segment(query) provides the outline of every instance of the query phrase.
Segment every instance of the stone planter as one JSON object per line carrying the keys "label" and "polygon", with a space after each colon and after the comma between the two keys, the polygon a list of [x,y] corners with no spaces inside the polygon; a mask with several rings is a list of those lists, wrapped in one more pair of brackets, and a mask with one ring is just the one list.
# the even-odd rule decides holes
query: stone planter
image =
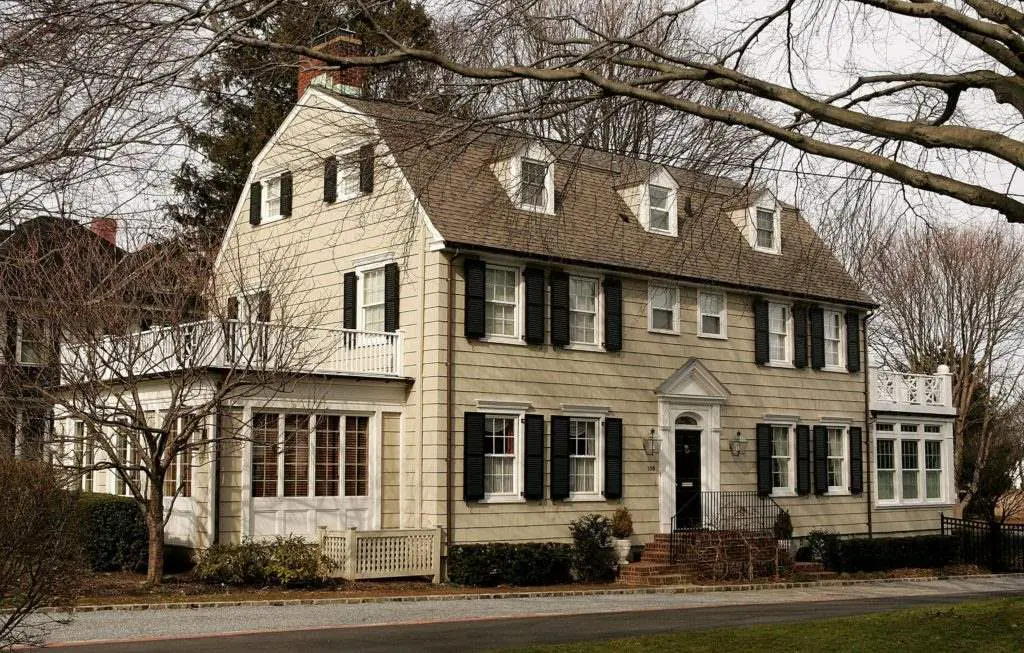
{"label": "stone planter", "polygon": [[619,564],[620,566],[629,564],[629,559],[632,543],[630,538],[617,539],[617,537],[614,541],[614,547],[619,559]]}

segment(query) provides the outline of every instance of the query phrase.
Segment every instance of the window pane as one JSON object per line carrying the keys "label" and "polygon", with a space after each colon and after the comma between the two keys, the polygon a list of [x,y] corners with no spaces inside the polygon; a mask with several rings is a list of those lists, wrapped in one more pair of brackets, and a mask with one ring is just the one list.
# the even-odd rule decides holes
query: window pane
{"label": "window pane", "polygon": [[584,419],[570,418],[570,439],[569,443],[570,463],[570,491],[577,493],[585,492],[589,493],[596,492],[596,443],[597,421],[592,419]]}
{"label": "window pane", "polygon": [[788,358],[787,354],[788,334],[788,307],[784,305],[774,304],[769,304],[769,331],[770,359],[773,361],[786,361]]}
{"label": "window pane", "polygon": [[345,422],[345,496],[367,496],[368,492],[368,426],[369,418],[365,416],[347,416]]}
{"label": "window pane", "polygon": [[942,474],[941,469],[941,442],[937,441],[925,441],[925,464],[926,472],[925,476],[926,486],[926,498],[931,499],[938,499],[942,497],[941,478]]}
{"label": "window pane", "polygon": [[674,318],[674,314],[672,310],[654,309],[652,315],[652,328],[662,330],[675,331]]}
{"label": "window pane", "polygon": [[772,476],[774,488],[790,488],[789,474],[790,460],[790,444],[789,439],[790,429],[785,426],[772,426]]}
{"label": "window pane", "polygon": [[765,248],[770,248],[774,247],[774,212],[769,210],[758,209],[756,213],[756,242],[757,246]]}
{"label": "window pane", "polygon": [[289,497],[308,496],[309,459],[309,416],[304,414],[289,414],[285,416],[284,429],[284,496]]}
{"label": "window pane", "polygon": [[252,496],[257,497],[272,497],[277,496],[277,472],[278,458],[277,454],[278,436],[278,414],[256,413],[253,417],[252,476]]}
{"label": "window pane", "polygon": [[263,182],[263,191],[265,195],[265,211],[266,217],[275,217],[280,215],[280,177],[274,177]]}
{"label": "window pane", "polygon": [[486,494],[512,494],[515,490],[514,464],[515,458],[515,417],[507,417],[486,417],[485,422],[485,439],[484,443],[485,463],[484,476]]}
{"label": "window pane", "polygon": [[547,164],[538,161],[523,159],[521,163],[521,200],[523,204],[536,207],[544,207],[546,203],[546,186]]}
{"label": "window pane", "polygon": [[45,354],[46,330],[45,323],[39,320],[24,319],[19,322],[21,327],[20,338],[20,362],[24,364],[36,365],[45,363]]}
{"label": "window pane", "polygon": [[357,152],[339,158],[337,189],[338,199],[347,199],[355,197],[359,195],[360,162]]}
{"label": "window pane", "polygon": [[335,415],[321,415],[316,417],[315,485],[315,496],[337,496],[339,492],[340,466],[340,417]]}
{"label": "window pane", "polygon": [[486,271],[485,312],[486,334],[493,335],[514,336],[516,331],[515,326],[516,285],[517,275],[515,270],[488,266]]}
{"label": "window pane", "polygon": [[844,437],[844,430],[840,428],[828,428],[828,483],[830,487],[840,487],[844,485],[844,460],[845,456]]}
{"label": "window pane", "polygon": [[841,317],[838,312],[830,311],[826,311],[824,315],[824,338],[825,360],[826,365],[837,367],[841,365]]}
{"label": "window pane", "polygon": [[671,191],[666,188],[655,186],[650,186],[649,191],[650,200],[649,213],[649,227],[656,230],[667,231],[670,229],[670,208],[669,204],[671,195]]}
{"label": "window pane", "polygon": [[569,291],[570,327],[570,341],[579,343],[594,344],[596,340],[597,281],[593,279],[570,277]]}
{"label": "window pane", "polygon": [[362,275],[364,323],[364,329],[372,331],[384,331],[384,304],[385,296],[383,267],[372,270],[365,271]]}
{"label": "window pane", "polygon": [[675,324],[676,288],[671,288],[651,285],[649,294],[651,309],[651,325],[653,329],[669,330],[673,331],[677,328]]}
{"label": "window pane", "polygon": [[902,494],[904,499],[915,499],[919,498],[918,480],[919,478],[918,470],[919,466],[918,461],[918,442],[914,440],[902,440],[901,445],[902,485]]}
{"label": "window pane", "polygon": [[878,499],[882,501],[895,499],[895,472],[892,470],[878,470]]}

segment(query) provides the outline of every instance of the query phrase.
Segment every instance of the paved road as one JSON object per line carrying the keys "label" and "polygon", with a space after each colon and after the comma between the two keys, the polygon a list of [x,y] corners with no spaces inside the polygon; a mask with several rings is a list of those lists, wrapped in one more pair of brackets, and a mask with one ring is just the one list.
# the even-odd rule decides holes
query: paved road
{"label": "paved road", "polygon": [[254,653],[262,651],[418,651],[482,651],[509,647],[763,623],[792,622],[1005,595],[1024,595],[1024,578],[984,579],[788,590],[671,595],[602,596],[317,606],[298,606],[92,613],[80,614],[74,623],[52,634],[51,647],[74,641],[82,644],[52,649],[78,652],[126,653],[187,650],[199,653]]}

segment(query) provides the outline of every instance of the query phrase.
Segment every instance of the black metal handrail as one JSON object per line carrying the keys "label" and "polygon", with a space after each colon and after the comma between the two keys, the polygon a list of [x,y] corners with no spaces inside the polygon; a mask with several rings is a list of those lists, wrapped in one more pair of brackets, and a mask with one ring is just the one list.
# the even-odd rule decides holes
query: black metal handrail
{"label": "black metal handrail", "polygon": [[[670,551],[670,560],[677,562],[679,539],[675,533],[693,531],[729,531],[745,533],[759,533],[774,532],[782,514],[786,512],[772,497],[759,495],[756,491],[714,491],[695,494],[677,509],[671,520]],[[694,505],[698,500],[700,504],[699,518],[693,519]]]}

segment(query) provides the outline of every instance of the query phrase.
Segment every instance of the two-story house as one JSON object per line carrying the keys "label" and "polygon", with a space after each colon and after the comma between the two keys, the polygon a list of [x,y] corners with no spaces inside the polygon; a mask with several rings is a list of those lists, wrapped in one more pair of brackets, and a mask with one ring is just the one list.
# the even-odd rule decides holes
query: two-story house
{"label": "two-story house", "polygon": [[[954,502],[951,426],[942,416],[923,415],[917,439],[892,419],[893,437],[871,410],[864,343],[865,319],[874,306],[797,212],[767,191],[749,192],[729,180],[500,130],[478,130],[434,115],[342,94],[352,89],[327,75],[300,89],[300,100],[255,161],[222,243],[216,271],[236,320],[260,323],[271,337],[293,339],[322,354],[317,362],[279,371],[298,375],[288,391],[253,395],[223,408],[208,424],[208,436],[221,442],[205,463],[188,471],[202,517],[179,525],[181,539],[198,544],[295,533],[314,538],[319,527],[365,530],[440,527],[449,543],[567,539],[571,519],[624,505],[631,509],[640,541],[680,528],[712,526],[722,499],[732,493],[772,502],[790,512],[797,536],[819,527],[851,534],[937,529],[940,511]],[[299,329],[286,323],[295,315],[317,315],[317,329]],[[214,376],[230,354],[205,361]],[[905,406],[894,396],[888,416]],[[152,410],[160,410],[160,393],[153,391]]]}

